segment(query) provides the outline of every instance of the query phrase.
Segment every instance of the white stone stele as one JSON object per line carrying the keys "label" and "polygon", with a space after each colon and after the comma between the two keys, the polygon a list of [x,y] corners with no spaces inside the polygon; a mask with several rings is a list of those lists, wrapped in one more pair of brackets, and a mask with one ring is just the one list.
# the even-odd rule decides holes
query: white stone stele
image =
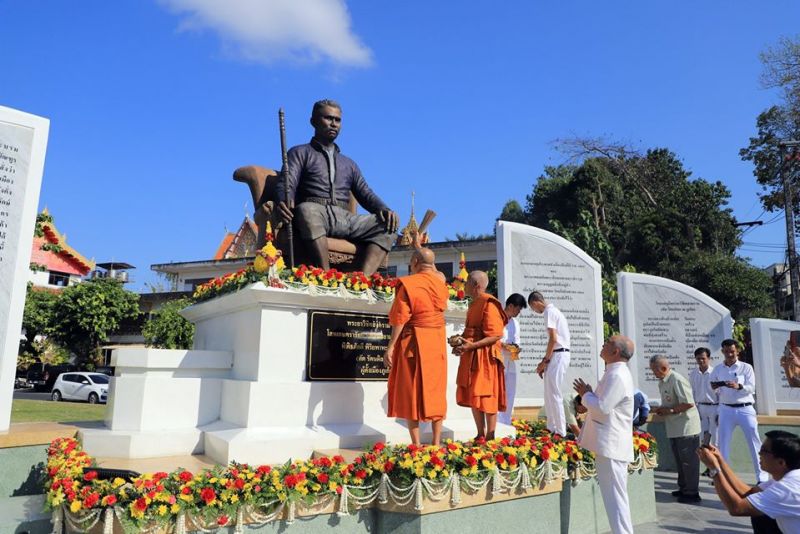
{"label": "white stone stele", "polygon": [[758,318],[751,318],[750,323],[753,356],[756,380],[757,407],[758,413],[766,415],[777,415],[777,410],[800,410],[800,388],[791,388],[787,382],[784,370],[780,365],[780,360],[782,356],[791,331],[800,329],[800,322]]}
{"label": "white stone stele", "polygon": [[694,352],[698,347],[705,347],[711,350],[712,366],[723,363],[720,348],[722,340],[732,337],[732,320],[730,311],[715,300],[695,288],[670,279],[644,274],[619,272],[617,276],[620,329],[622,334],[631,338],[635,344],[635,351],[630,367],[637,387],[644,392],[655,405],[660,403],[658,381],[649,369],[649,359],[654,355],[666,355],[675,371],[687,378],[690,370],[696,367]]}
{"label": "white stone stele", "polygon": [[[571,336],[571,358],[569,370],[562,386],[563,391],[571,391],[572,380],[579,377],[594,384],[600,377],[599,352],[603,342],[601,265],[572,243],[557,235],[539,228],[517,223],[498,221],[497,228],[498,290],[502,303],[512,293],[522,294],[526,299],[531,291],[536,290],[542,292],[546,300],[561,310],[567,318]],[[515,406],[543,406],[543,382],[535,373],[536,366],[544,355],[548,339],[542,316],[528,308],[519,315],[522,353],[519,360]]]}
{"label": "white stone stele", "polygon": [[[360,448],[374,442],[408,443],[408,432],[402,421],[387,418],[386,381],[336,382],[305,381],[308,309],[388,314],[390,304],[330,296],[312,296],[263,286],[260,282],[239,291],[189,307],[182,314],[197,325],[193,350],[117,349],[111,357],[117,373],[112,379],[105,428],[81,430],[85,450],[96,456],[137,458],[204,453],[223,465],[232,461],[277,464],[292,458],[307,458],[315,449]],[[465,440],[475,436],[475,427],[470,410],[455,405],[456,357],[448,357],[447,415],[442,436]],[[462,332],[465,315],[463,311],[446,312],[447,336]],[[498,425],[498,436],[514,435],[512,426]],[[423,439],[429,439],[430,425],[423,425]]]}
{"label": "white stone stele", "polygon": [[9,429],[14,383],[22,320],[29,270],[30,257],[49,129],[49,120],[9,108],[0,106],[0,432]]}

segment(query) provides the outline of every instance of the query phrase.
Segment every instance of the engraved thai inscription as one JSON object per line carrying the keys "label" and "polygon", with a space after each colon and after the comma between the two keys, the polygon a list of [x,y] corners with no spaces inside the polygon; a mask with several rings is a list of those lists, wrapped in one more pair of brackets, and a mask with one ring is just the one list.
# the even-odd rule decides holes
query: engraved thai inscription
{"label": "engraved thai inscription", "polygon": [[308,381],[379,381],[388,379],[389,370],[383,365],[383,356],[391,336],[391,328],[386,315],[369,314],[349,312],[335,312],[311,309],[308,313],[308,335],[306,377]]}

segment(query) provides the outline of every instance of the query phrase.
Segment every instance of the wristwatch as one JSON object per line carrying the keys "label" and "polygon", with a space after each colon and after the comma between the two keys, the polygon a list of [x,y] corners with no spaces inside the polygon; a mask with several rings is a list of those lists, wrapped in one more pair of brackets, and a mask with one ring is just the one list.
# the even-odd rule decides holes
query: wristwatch
{"label": "wristwatch", "polygon": [[711,468],[710,470],[709,468],[709,477],[713,479],[715,477],[719,474],[719,470],[715,468]]}

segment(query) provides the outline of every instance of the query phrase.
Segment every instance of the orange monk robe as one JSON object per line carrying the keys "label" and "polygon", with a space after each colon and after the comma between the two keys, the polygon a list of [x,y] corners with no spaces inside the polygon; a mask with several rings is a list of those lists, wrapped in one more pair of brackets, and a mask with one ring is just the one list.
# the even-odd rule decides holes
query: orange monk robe
{"label": "orange monk robe", "polygon": [[[458,369],[456,398],[458,405],[474,408],[489,414],[506,411],[506,396],[504,366],[500,340],[493,345],[462,353]],[[504,327],[508,321],[502,305],[496,298],[487,293],[482,293],[479,297],[475,298],[468,309],[463,337],[471,342],[476,342],[486,337],[502,336]]]}
{"label": "orange monk robe", "polygon": [[435,272],[423,272],[400,278],[396,291],[395,299],[389,314],[389,321],[392,326],[406,324],[393,348],[393,361],[388,380],[388,416],[417,421],[441,420],[446,416],[447,358],[446,330],[444,314],[449,296],[447,286]]}

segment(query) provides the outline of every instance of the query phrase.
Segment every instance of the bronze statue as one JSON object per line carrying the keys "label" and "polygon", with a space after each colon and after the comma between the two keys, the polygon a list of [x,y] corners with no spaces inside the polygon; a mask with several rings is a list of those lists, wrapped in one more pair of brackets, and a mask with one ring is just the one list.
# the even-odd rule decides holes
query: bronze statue
{"label": "bronze statue", "polygon": [[[335,101],[323,100],[314,104],[310,121],[315,131],[310,143],[291,148],[288,152],[286,180],[288,191],[275,172],[265,168],[252,166],[240,168],[234,174],[234,179],[249,184],[256,211],[254,218],[259,228],[259,245],[263,240],[262,232],[267,220],[276,217],[285,224],[293,223],[296,236],[304,246],[304,254],[298,254],[298,260],[328,269],[332,252],[357,255],[357,263],[353,266],[369,276],[383,263],[396,238],[399,217],[370,189],[355,162],[342,154],[335,142],[341,127],[341,108]],[[371,214],[367,215],[356,215],[353,198]]]}

